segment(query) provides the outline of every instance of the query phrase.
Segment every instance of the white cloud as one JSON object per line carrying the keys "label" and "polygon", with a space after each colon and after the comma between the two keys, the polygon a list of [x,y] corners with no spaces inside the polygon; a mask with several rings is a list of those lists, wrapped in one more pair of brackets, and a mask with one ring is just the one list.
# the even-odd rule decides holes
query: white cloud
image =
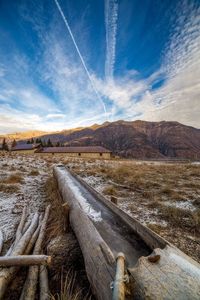
{"label": "white cloud", "polygon": [[49,114],[45,117],[47,121],[48,120],[55,119],[60,118],[58,119],[63,119],[67,116],[64,114],[60,114],[62,113],[58,114],[60,113],[56,114]]}
{"label": "white cloud", "polygon": [[[101,103],[96,97],[91,85],[69,38],[60,37],[58,21],[53,20],[47,35],[45,25],[33,22],[42,46],[36,54],[37,60],[37,65],[13,48],[13,57],[0,65],[0,128],[1,132],[17,131],[26,129],[59,130],[72,127],[90,125],[94,122],[102,122],[110,118],[116,119],[120,118],[129,119],[138,118],[151,121],[168,120],[174,120],[200,128],[200,33],[200,8],[183,0],[179,9],[179,15],[174,23],[168,44],[166,45],[161,68],[146,79],[138,79],[140,75],[135,70],[129,71],[126,75],[115,78],[112,77],[115,58],[117,19],[117,7],[110,12],[113,16],[107,24],[110,33],[106,45],[110,45],[107,51],[107,75],[104,80],[91,72],[93,81],[99,93],[107,103],[108,112],[105,116]],[[160,88],[152,89],[152,84],[164,77],[165,81]],[[118,2],[110,0],[106,4],[112,6]],[[49,87],[48,94],[41,86]]]}
{"label": "white cloud", "polygon": [[[154,73],[148,78],[144,80],[134,80],[134,71],[132,76],[127,76],[108,81],[103,81],[96,78],[98,90],[112,102],[114,106],[112,110],[116,115],[114,118],[118,117],[117,113],[119,109],[123,110],[123,117],[134,119],[134,115],[146,120],[153,121],[159,121],[164,120],[177,121],[197,127],[200,127],[200,65],[200,7],[188,3],[188,1],[183,1],[178,9],[179,15],[173,28],[173,33],[165,50],[165,54],[163,58],[163,63],[160,69]],[[152,84],[160,79],[164,73],[165,80],[162,86],[156,89],[151,88]]]}

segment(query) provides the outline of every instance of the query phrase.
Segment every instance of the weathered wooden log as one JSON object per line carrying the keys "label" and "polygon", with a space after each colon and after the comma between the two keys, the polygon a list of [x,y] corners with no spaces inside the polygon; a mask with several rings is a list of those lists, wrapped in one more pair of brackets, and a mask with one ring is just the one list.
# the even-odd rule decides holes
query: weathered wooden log
{"label": "weathered wooden log", "polygon": [[[31,224],[24,235],[21,238],[17,244],[12,252],[12,254],[13,256],[22,255],[24,252],[31,238],[37,227],[38,223],[38,213],[36,213],[33,218]],[[0,299],[3,299],[7,287],[11,281],[14,277],[17,271],[18,271],[18,267],[11,267],[9,268],[5,268],[0,271]]]}
{"label": "weathered wooden log", "polygon": [[39,217],[38,213],[36,213],[33,218],[31,224],[25,233],[20,239],[14,248],[12,252],[12,255],[19,255],[23,254],[35,231],[38,225],[38,221]]}
{"label": "weathered wooden log", "polygon": [[114,280],[115,272],[115,259],[112,252],[103,239],[78,202],[65,177],[66,173],[63,175],[62,169],[55,167],[54,170],[54,175],[57,180],[58,186],[59,191],[64,201],[68,203],[70,210],[70,223],[78,239],[83,255],[85,263],[86,272],[90,282],[93,293],[97,296],[97,299],[104,300],[110,300],[112,297],[112,292],[110,288],[110,283]]}
{"label": "weathered wooden log", "polygon": [[0,267],[16,266],[20,266],[39,265],[49,265],[51,262],[51,256],[41,255],[19,255],[17,256],[8,256],[10,257],[4,256],[0,257]]}
{"label": "weathered wooden log", "polygon": [[[39,267],[37,266],[30,266],[28,272],[28,273],[23,289],[20,299],[25,299],[34,300],[35,298],[36,289],[37,285],[39,271]],[[47,206],[41,226],[38,238],[35,245],[33,253],[35,255],[41,254],[40,253],[42,249],[42,245],[44,238],[49,215],[50,211],[50,206],[51,205]]]}
{"label": "weathered wooden log", "polygon": [[125,257],[123,253],[119,253],[117,256],[117,261],[116,274],[115,279],[113,283],[113,300],[125,300],[125,282],[124,284],[125,278]]}
{"label": "weathered wooden log", "polygon": [[16,234],[15,244],[19,241],[22,236],[22,234],[25,222],[27,215],[27,208],[28,207],[24,206],[21,219],[19,225],[17,229]]}
{"label": "weathered wooden log", "polygon": [[179,300],[185,300],[189,299],[200,300],[200,265],[174,246],[170,245],[162,249],[155,249],[150,257],[141,257],[138,262],[135,268],[129,269],[129,271],[133,277],[134,282],[133,295],[133,299],[153,299],[158,300],[163,299],[172,300],[170,299]]}
{"label": "weathered wooden log", "polygon": [[[128,291],[131,295],[131,299],[153,299],[157,300],[164,299],[169,300],[174,299],[178,300],[195,299],[200,299],[200,265],[175,247],[143,225],[136,219],[131,217],[110,201],[106,199],[96,191],[90,187],[82,180],[73,175],[72,177],[64,166],[54,167],[54,175],[57,180],[59,191],[65,201],[69,202],[70,210],[70,222],[79,242],[84,257],[87,275],[94,293],[98,299],[111,299],[112,295],[108,297],[107,284],[110,280],[107,274],[109,272],[98,265],[98,260],[102,262],[107,268],[107,265],[95,248],[98,244],[95,238],[97,233],[93,227],[88,226],[83,209],[85,199],[87,205],[87,200],[84,196],[89,198],[92,195],[104,205],[121,220],[122,224],[126,224],[132,231],[137,233],[144,242],[154,251],[150,258],[146,256],[140,256],[137,265],[128,266],[129,282]],[[81,193],[79,187],[81,184],[87,189]],[[77,178],[77,184],[73,182],[74,177]],[[98,222],[96,228],[100,228],[101,224]],[[126,256],[128,262],[128,255],[124,252]],[[102,285],[98,285],[100,280]],[[98,272],[101,272],[101,277]]]}
{"label": "weathered wooden log", "polygon": [[0,256],[3,248],[4,238],[4,236],[2,230],[0,230]]}
{"label": "weathered wooden log", "polygon": [[40,267],[40,271],[39,275],[40,281],[39,279],[40,283],[40,300],[48,300],[49,298],[49,289],[48,278],[48,274],[47,267],[43,265],[41,266]]}
{"label": "weathered wooden log", "polygon": [[6,254],[6,256],[7,256],[11,255],[12,251],[13,251],[15,246],[19,240],[21,238],[23,229],[25,222],[27,214],[27,208],[28,207],[24,206],[22,214],[19,225],[18,226],[15,236],[15,240],[14,241],[11,245]]}
{"label": "weathered wooden log", "polygon": [[30,240],[26,248],[25,253],[25,254],[29,254],[33,248],[38,237],[41,225],[39,223],[38,226],[35,231]]}
{"label": "weathered wooden log", "polygon": [[28,220],[24,225],[24,227],[22,231],[22,234],[24,234],[30,225],[31,224],[31,220]]}

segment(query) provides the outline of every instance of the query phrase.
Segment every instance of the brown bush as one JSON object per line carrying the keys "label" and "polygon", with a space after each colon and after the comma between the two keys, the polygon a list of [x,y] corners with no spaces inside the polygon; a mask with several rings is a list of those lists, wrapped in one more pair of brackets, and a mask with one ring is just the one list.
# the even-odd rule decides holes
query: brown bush
{"label": "brown bush", "polygon": [[15,185],[7,184],[1,184],[0,182],[0,192],[6,193],[7,194],[11,194],[19,192],[19,186]]}
{"label": "brown bush", "polygon": [[38,170],[34,169],[30,171],[32,172],[29,173],[30,176],[38,176],[40,174]]}
{"label": "brown bush", "polygon": [[160,234],[163,230],[164,228],[165,230],[165,227],[159,224],[156,224],[150,223],[146,225],[149,227],[147,228],[151,228],[150,229],[158,234]]}
{"label": "brown bush", "polygon": [[159,210],[159,211],[164,218],[168,221],[177,226],[179,226],[182,228],[190,228],[200,232],[200,209],[199,209],[194,212],[190,210],[186,209],[182,209],[177,207],[162,205],[160,205]]}
{"label": "brown bush", "polygon": [[108,185],[110,186],[105,187],[103,191],[103,193],[107,195],[111,195],[116,196],[117,195],[117,191],[116,191],[115,187],[111,186],[113,185]]}
{"label": "brown bush", "polygon": [[2,180],[2,183],[7,184],[15,184],[20,183],[20,184],[24,183],[24,179],[21,174],[15,173],[17,174],[13,174],[6,178],[7,179]]}

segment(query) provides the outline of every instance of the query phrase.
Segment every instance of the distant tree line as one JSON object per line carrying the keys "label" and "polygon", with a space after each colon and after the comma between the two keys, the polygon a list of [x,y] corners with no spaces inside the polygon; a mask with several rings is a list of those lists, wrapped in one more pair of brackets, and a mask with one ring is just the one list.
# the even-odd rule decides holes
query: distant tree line
{"label": "distant tree line", "polygon": [[[5,151],[9,151],[9,147],[7,142],[6,141],[5,137],[2,142],[1,149]],[[11,145],[12,148],[16,146],[17,144],[16,140],[14,139]]]}
{"label": "distant tree line", "polygon": [[39,144],[43,147],[59,147],[64,145],[58,141],[59,142],[54,143],[53,144],[50,138],[46,141],[45,138],[43,141],[41,138],[37,138],[35,139],[31,138],[31,139],[27,141],[27,144]]}
{"label": "distant tree line", "polygon": [[5,151],[9,151],[9,148],[5,138],[4,138],[2,142],[1,149]]}

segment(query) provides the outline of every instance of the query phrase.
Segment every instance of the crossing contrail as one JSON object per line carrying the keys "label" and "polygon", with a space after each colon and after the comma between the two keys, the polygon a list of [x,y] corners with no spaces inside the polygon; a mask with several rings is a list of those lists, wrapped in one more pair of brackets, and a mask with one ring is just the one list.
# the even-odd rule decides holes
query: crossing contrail
{"label": "crossing contrail", "polygon": [[103,107],[105,114],[106,112],[106,108],[104,103],[95,86],[90,74],[83,58],[81,54],[79,49],[72,32],[68,22],[64,14],[60,5],[57,0],[54,0],[57,7],[65,24],[73,42],[80,59],[83,66],[90,82],[93,89],[98,99],[101,103]]}
{"label": "crossing contrail", "polygon": [[118,11],[118,1],[116,0],[105,0],[105,18],[106,38],[106,51],[105,72],[105,76],[108,80],[113,78],[113,74],[115,62],[116,50],[116,39],[117,31]]}

